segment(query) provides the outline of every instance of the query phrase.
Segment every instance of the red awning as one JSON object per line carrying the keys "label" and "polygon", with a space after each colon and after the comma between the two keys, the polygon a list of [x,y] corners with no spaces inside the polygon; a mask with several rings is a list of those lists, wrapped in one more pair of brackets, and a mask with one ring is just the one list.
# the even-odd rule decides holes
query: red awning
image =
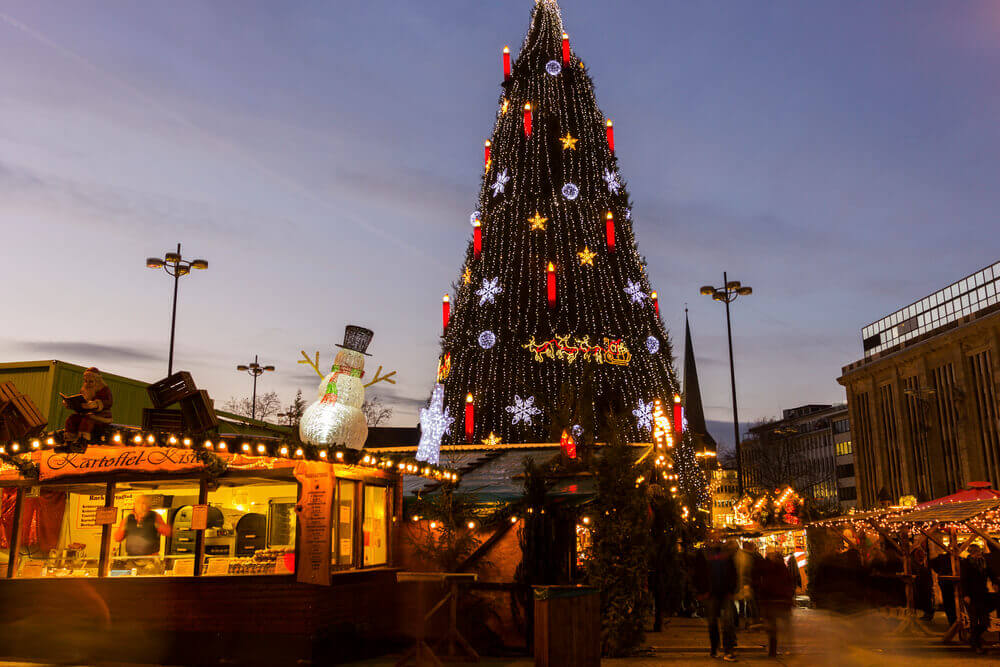
{"label": "red awning", "polygon": [[947,503],[979,500],[1000,499],[1000,491],[990,488],[989,482],[970,482],[968,488],[953,494],[922,503],[917,505],[917,509],[921,509],[935,506]]}

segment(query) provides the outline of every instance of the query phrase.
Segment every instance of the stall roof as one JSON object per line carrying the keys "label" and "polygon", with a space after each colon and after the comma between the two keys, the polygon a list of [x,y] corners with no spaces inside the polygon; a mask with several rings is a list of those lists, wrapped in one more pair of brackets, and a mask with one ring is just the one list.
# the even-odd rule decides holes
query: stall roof
{"label": "stall roof", "polygon": [[990,488],[989,482],[970,482],[968,488],[953,494],[922,503],[916,506],[918,510],[949,503],[970,501],[977,500],[1000,499],[1000,491]]}
{"label": "stall roof", "polygon": [[870,519],[881,520],[887,520],[894,519],[905,516],[909,516],[913,509],[908,507],[892,507],[883,509],[859,512],[821,519],[809,522],[806,526],[830,526],[851,523],[857,521],[865,521]]}
{"label": "stall roof", "polygon": [[959,502],[952,502],[916,510],[905,515],[888,519],[891,523],[928,523],[951,522],[963,522],[1000,507],[1000,499],[994,498]]}

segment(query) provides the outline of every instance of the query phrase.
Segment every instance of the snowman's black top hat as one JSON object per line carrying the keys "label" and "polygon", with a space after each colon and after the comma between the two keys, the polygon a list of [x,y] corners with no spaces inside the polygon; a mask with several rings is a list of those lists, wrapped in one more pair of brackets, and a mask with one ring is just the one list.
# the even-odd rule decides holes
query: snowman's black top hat
{"label": "snowman's black top hat", "polygon": [[348,325],[345,329],[344,340],[343,344],[338,344],[335,346],[359,352],[368,356],[373,356],[366,352],[366,350],[372,340],[374,333],[372,330],[354,325]]}

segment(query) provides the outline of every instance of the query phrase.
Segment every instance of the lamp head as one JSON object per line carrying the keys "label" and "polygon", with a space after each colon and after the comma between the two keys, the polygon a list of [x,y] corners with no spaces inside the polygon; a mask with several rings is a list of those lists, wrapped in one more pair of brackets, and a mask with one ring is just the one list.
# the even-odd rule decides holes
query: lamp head
{"label": "lamp head", "polygon": [[741,281],[730,281],[726,283],[726,289],[730,291],[734,291],[739,289],[741,285]]}
{"label": "lamp head", "polygon": [[208,264],[207,260],[201,259],[196,259],[191,262],[191,267],[196,269],[203,270],[208,269]]}
{"label": "lamp head", "polygon": [[237,368],[238,371],[248,371],[249,369],[250,368],[246,365],[238,365]]}
{"label": "lamp head", "polygon": [[749,286],[741,286],[737,291],[738,294],[744,296],[752,294],[752,288]]}
{"label": "lamp head", "polygon": [[710,285],[700,287],[700,295],[713,295],[715,291],[714,287]]}
{"label": "lamp head", "polygon": [[146,259],[146,267],[153,269],[161,268],[165,265],[163,259],[156,257],[150,257]]}
{"label": "lamp head", "polygon": [[173,252],[168,252],[165,256],[165,262],[171,264],[177,264],[181,258],[180,254]]}
{"label": "lamp head", "polygon": [[271,365],[269,365],[264,367],[264,371],[275,371],[275,366]]}

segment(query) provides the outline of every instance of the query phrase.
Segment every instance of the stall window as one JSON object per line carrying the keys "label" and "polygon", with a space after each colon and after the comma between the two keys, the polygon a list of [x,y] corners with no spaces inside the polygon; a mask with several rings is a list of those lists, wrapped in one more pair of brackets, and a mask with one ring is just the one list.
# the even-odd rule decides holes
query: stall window
{"label": "stall window", "polygon": [[337,496],[333,536],[333,555],[332,560],[335,569],[343,569],[350,568],[354,561],[354,537],[357,482],[348,480],[337,480]]}
{"label": "stall window", "polygon": [[387,527],[387,488],[380,486],[365,485],[364,490],[363,552],[365,566],[383,565],[388,562]]}
{"label": "stall window", "polygon": [[[25,490],[20,519],[18,568],[15,576],[22,578],[55,577],[95,577],[99,575],[99,569],[102,528],[96,521],[97,510],[105,504],[106,487],[103,483],[59,486],[31,487]],[[4,535],[8,545],[11,536],[6,527],[8,510],[12,520],[14,495],[5,491],[3,499]]]}
{"label": "stall window", "polygon": [[221,486],[208,494],[208,514],[205,535],[205,561],[202,574],[208,576],[289,574],[294,572],[295,553],[297,484],[290,480],[236,478],[221,480]]}
{"label": "stall window", "polygon": [[109,576],[190,576],[194,575],[195,531],[190,529],[191,507],[198,503],[200,484],[198,480],[170,480],[164,481],[123,483],[116,486],[114,504],[117,510],[116,521],[112,529]]}

